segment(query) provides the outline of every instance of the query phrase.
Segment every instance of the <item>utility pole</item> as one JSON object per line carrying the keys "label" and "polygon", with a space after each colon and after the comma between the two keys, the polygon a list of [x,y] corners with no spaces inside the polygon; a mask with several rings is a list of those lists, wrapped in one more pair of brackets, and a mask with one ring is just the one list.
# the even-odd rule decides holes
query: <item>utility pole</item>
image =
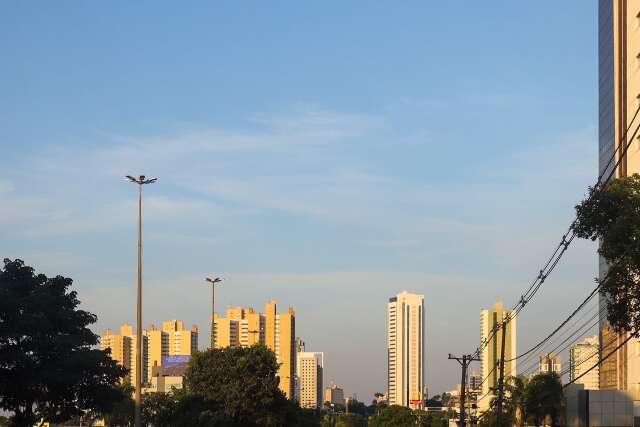
{"label": "utility pole", "polygon": [[142,363],[143,359],[142,348],[142,191],[143,185],[155,183],[158,178],[146,179],[145,175],[140,175],[138,179],[128,175],[125,177],[128,181],[138,185],[138,237],[137,294],[137,313],[136,320],[137,324],[136,333],[136,348],[135,353],[136,357],[135,364],[136,371],[135,380],[135,427],[141,427],[141,399],[142,377]]}
{"label": "utility pole", "polygon": [[499,373],[498,392],[498,396],[496,409],[497,413],[496,414],[497,420],[496,427],[502,427],[502,410],[504,395],[504,370],[505,356],[506,334],[506,329],[507,319],[503,319],[501,330],[501,354],[499,362]]}
{"label": "utility pole", "polygon": [[464,355],[461,357],[456,357],[449,353],[448,360],[455,360],[459,362],[462,368],[461,382],[460,401],[460,416],[459,427],[463,427],[466,425],[465,420],[466,418],[465,409],[466,387],[467,369],[470,363],[474,361],[480,361],[480,359],[471,355]]}

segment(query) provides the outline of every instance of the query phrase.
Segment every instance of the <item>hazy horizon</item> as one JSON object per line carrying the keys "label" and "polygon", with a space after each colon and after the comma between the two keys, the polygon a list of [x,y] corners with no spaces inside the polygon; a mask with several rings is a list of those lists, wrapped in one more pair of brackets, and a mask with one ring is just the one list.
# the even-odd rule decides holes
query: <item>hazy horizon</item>
{"label": "hazy horizon", "polygon": [[[234,2],[178,4],[146,1],[134,3],[5,3],[0,14],[0,46],[6,54],[0,85],[0,123],[4,133],[0,161],[0,237],[2,257],[20,258],[40,272],[72,277],[83,308],[98,315],[95,333],[135,320],[136,240],[136,187],[121,180],[127,174],[160,178],[144,191],[144,326],[175,318],[200,327],[200,348],[209,343],[210,288],[203,282],[206,275],[226,278],[215,294],[219,314],[228,306],[251,306],[262,312],[266,301],[277,299],[279,312],[295,307],[297,333],[312,351],[325,352],[325,386],[333,381],[368,403],[376,391],[386,392],[386,306],[388,298],[403,290],[426,295],[426,379],[430,395],[453,389],[460,380],[459,365],[446,355],[472,352],[479,343],[479,311],[501,300],[510,307],[534,277],[573,219],[573,210],[597,175],[597,70],[596,5],[591,2],[482,3],[420,2],[374,4],[331,2],[308,4],[289,2],[243,4]],[[519,349],[526,349],[546,334],[591,290],[597,267],[594,243],[576,241],[533,303],[524,310],[518,322]]]}

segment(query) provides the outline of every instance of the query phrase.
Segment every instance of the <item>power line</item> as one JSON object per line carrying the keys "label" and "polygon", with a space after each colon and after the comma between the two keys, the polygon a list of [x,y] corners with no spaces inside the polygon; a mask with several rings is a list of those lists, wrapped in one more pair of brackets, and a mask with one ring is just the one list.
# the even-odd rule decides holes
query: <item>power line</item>
{"label": "power line", "polygon": [[565,320],[549,334],[542,340],[531,348],[523,353],[511,359],[508,359],[507,362],[517,360],[530,354],[542,346],[558,332],[562,328],[593,298],[601,287],[598,284],[595,288]]}
{"label": "power line", "polygon": [[[520,299],[502,320],[503,335],[505,333],[507,324],[521,312],[537,293],[548,277],[553,271],[576,236],[574,228],[578,220],[576,216],[552,254],[526,291],[521,295]],[[607,164],[602,170],[594,186],[588,196],[587,200],[592,199],[612,177],[623,159],[640,128],[639,124],[631,137],[619,154],[618,158],[611,170],[607,172],[619,149],[623,144],[640,111],[640,105],[636,110],[633,117],[619,141]],[[596,293],[600,288],[600,284],[592,292],[578,307],[574,312],[543,340],[523,355],[516,356],[516,359],[532,352],[547,342],[579,312]],[[499,328],[497,322],[487,337],[482,340],[480,345],[472,355],[480,357],[482,351],[496,334]],[[500,381],[498,408],[501,409],[504,383]],[[502,348],[501,367],[504,363],[504,344]],[[570,335],[568,339],[575,335],[577,331]],[[611,353],[602,359],[604,360],[609,357]],[[560,345],[567,342],[566,338]],[[630,339],[626,338],[625,343]],[[590,330],[594,325],[586,330]],[[502,414],[497,414],[499,418]]]}
{"label": "power line", "polygon": [[[507,324],[514,317],[531,301],[547,278],[555,268],[575,237],[574,228],[577,222],[577,218],[575,218],[557,246],[527,290],[522,294],[520,299],[514,306],[504,320]],[[610,172],[606,173],[615,158],[618,151],[631,128],[640,111],[639,106],[632,119],[621,138],[607,164],[600,174],[593,188],[597,191],[602,188],[602,184],[609,181],[625,156],[633,140],[640,129],[640,125],[637,126],[631,137],[624,147]],[[475,355],[479,356],[481,352],[495,335],[498,329],[498,325],[495,325],[489,335],[476,350]],[[594,196],[595,190],[588,197],[589,200]],[[607,175],[605,181],[602,180]]]}
{"label": "power line", "polygon": [[617,346],[617,347],[602,358],[599,361],[586,371],[563,386],[564,388],[578,380],[597,367],[610,357],[610,356],[616,352],[631,339],[634,335],[633,333],[629,333],[629,336]]}
{"label": "power line", "polygon": [[[570,345],[574,344],[577,340],[581,338],[589,331],[599,323],[599,318],[592,324],[593,319],[597,317],[600,313],[596,313],[586,322],[581,325],[573,334],[569,335],[566,339],[561,342],[554,348],[550,351],[545,353],[548,354],[553,353],[558,354],[567,349]],[[536,363],[535,363],[527,368],[527,370],[523,371],[525,373],[530,372],[535,369]],[[565,342],[567,344],[558,351],[558,350]],[[567,343],[569,339],[574,338],[572,342]],[[586,329],[582,330],[585,326],[589,326]]]}

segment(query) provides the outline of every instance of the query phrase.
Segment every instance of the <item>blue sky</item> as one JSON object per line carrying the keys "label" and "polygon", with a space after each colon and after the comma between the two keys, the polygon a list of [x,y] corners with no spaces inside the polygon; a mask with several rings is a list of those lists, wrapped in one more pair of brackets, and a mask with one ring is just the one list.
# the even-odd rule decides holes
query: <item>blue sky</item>
{"label": "blue sky", "polygon": [[[597,134],[596,5],[578,0],[563,2],[352,2],[194,2],[187,5],[169,2],[49,3],[4,2],[0,8],[0,100],[0,251],[3,257],[21,258],[43,272],[73,276],[84,307],[100,316],[96,331],[134,321],[135,249],[135,188],[120,179],[127,174],[157,176],[160,181],[145,192],[145,325],[176,317],[201,326],[203,344],[208,340],[208,293],[201,278],[214,273],[227,278],[218,294],[218,312],[230,305],[262,307],[269,297],[296,309],[298,333],[313,351],[325,351],[325,382],[335,381],[365,401],[386,388],[386,300],[403,289],[425,294],[427,310],[427,383],[433,393],[452,388],[459,380],[458,365],[445,359],[448,353],[471,352],[478,343],[479,311],[501,297],[508,305],[515,302],[570,222],[573,208],[596,175]],[[579,241],[519,322],[519,347],[524,350],[570,312],[569,307],[589,292],[596,269],[594,246]]]}

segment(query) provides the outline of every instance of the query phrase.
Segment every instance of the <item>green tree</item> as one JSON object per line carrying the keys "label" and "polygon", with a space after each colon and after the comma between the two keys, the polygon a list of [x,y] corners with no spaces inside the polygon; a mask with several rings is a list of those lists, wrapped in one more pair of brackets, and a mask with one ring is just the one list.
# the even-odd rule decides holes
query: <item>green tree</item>
{"label": "green tree", "polygon": [[178,403],[182,395],[172,392],[168,393],[147,393],[143,395],[142,404],[142,418],[145,424],[155,427],[174,427]]}
{"label": "green tree", "polygon": [[452,395],[450,393],[446,393],[446,392],[442,394],[441,402],[442,400],[442,406],[450,406],[453,401]]}
{"label": "green tree", "polygon": [[526,404],[526,414],[534,418],[537,425],[541,425],[546,418],[550,419],[551,425],[557,425],[562,422],[561,417],[563,410],[563,388],[559,376],[555,373],[540,373],[531,378],[526,388],[525,400]]}
{"label": "green tree", "polygon": [[348,414],[342,414],[338,416],[335,423],[335,427],[365,427],[366,423],[365,424],[365,419],[362,415],[354,413],[350,413]]}
{"label": "green tree", "polygon": [[411,409],[403,406],[395,405],[391,405],[379,411],[371,420],[369,424],[370,427],[403,427],[416,425],[417,418]]}
{"label": "green tree", "polygon": [[522,375],[508,377],[505,386],[505,405],[507,409],[507,414],[509,425],[513,425],[515,427],[520,427],[524,425],[526,420],[526,394],[528,383],[528,381],[526,377]]}
{"label": "green tree", "polygon": [[362,402],[359,401],[355,399],[350,398],[348,401],[347,406],[349,414],[350,413],[354,413],[362,416],[363,417],[367,417],[368,415],[368,409],[366,405]]}
{"label": "green tree", "polygon": [[0,269],[0,408],[13,412],[12,423],[17,426],[32,426],[40,419],[55,422],[64,421],[90,410],[106,411],[122,396],[115,386],[126,371],[110,358],[108,352],[92,348],[98,343],[98,338],[87,326],[96,322],[95,315],[77,308],[80,302],[75,291],[66,292],[72,284],[71,279],[60,276],[49,278],[42,274],[35,274],[34,269],[24,265],[24,261],[4,259],[4,267]]}
{"label": "green tree", "polygon": [[302,409],[298,408],[297,414],[296,427],[320,427],[321,425],[322,417],[320,412],[316,410],[310,409]]}
{"label": "green tree", "polygon": [[589,197],[576,206],[577,220],[573,229],[577,237],[594,240],[598,239],[600,243],[598,252],[607,261],[608,272],[605,280],[596,279],[607,297],[607,314],[609,323],[616,332],[630,332],[637,335],[640,330],[640,288],[638,281],[640,274],[640,175],[636,174],[631,176],[613,180],[601,187],[589,189]]}
{"label": "green tree", "polygon": [[107,426],[117,426],[126,427],[134,425],[134,411],[135,405],[132,396],[134,390],[133,387],[128,384],[122,384],[118,386],[121,392],[121,398],[114,403],[111,408],[102,415]]}
{"label": "green tree", "polygon": [[207,412],[220,417],[226,425],[249,426],[272,426],[295,425],[297,416],[296,409],[291,402],[287,400],[278,387],[279,381],[277,375],[278,366],[273,352],[263,346],[253,346],[248,348],[234,348],[216,349],[196,353],[192,357],[185,375],[185,385],[188,394],[200,398]]}

